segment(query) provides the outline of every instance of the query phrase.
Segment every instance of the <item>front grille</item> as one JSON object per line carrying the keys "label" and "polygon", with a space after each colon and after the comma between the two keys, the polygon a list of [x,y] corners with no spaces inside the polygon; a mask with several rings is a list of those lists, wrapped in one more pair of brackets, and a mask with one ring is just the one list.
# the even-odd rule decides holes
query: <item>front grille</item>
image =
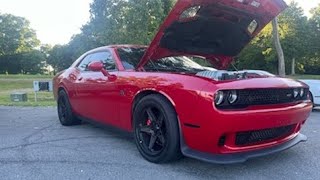
{"label": "front grille", "polygon": [[[245,108],[251,105],[266,105],[277,104],[292,103],[307,99],[308,89],[304,89],[305,94],[301,97],[299,96],[295,99],[293,94],[294,90],[294,89],[289,88],[287,89],[251,89],[237,90],[238,99],[237,99],[235,103],[231,104],[226,100],[220,105],[217,106],[217,108],[222,109],[230,109]],[[226,89],[225,94],[227,94],[230,92]]]}
{"label": "front grille", "polygon": [[242,146],[247,145],[254,144],[258,143],[275,139],[280,138],[287,136],[293,132],[295,125],[289,125],[291,126],[287,126],[276,128],[267,129],[256,131],[240,132],[236,134],[236,140],[235,144],[238,146]]}
{"label": "front grille", "polygon": [[256,89],[254,90],[243,90],[239,91],[239,99],[237,103],[237,104],[242,105],[251,105],[270,104],[277,104],[294,102],[295,100],[293,97],[293,90],[291,89]]}

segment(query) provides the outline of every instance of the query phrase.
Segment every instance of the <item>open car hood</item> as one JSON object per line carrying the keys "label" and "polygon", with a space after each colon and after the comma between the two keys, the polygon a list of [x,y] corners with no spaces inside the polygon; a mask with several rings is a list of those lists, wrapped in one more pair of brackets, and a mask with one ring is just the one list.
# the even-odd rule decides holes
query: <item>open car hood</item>
{"label": "open car hood", "polygon": [[227,68],[233,59],[234,56],[238,55],[243,48],[272,20],[282,11],[287,7],[283,0],[178,0],[176,4],[160,28],[138,65],[136,69],[140,69],[150,60],[154,61],[161,58],[171,56],[188,55],[201,56],[206,58],[219,69]]}

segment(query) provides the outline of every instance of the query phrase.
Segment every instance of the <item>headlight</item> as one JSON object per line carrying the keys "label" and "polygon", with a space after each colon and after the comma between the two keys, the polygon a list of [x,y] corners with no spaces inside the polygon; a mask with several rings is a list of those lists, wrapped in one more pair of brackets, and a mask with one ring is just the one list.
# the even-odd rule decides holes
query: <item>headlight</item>
{"label": "headlight", "polygon": [[296,98],[298,97],[296,96],[298,96],[300,92],[299,89],[294,89],[293,92],[293,97]]}
{"label": "headlight", "polygon": [[237,91],[233,90],[234,91],[230,91],[228,96],[228,100],[230,104],[232,104],[236,102],[238,98]]}
{"label": "headlight", "polygon": [[214,100],[216,105],[221,105],[223,103],[224,99],[224,95],[223,91],[218,91],[215,95],[215,96]]}
{"label": "headlight", "polygon": [[300,91],[299,95],[301,96],[299,97],[303,97],[304,96],[304,92],[305,92],[303,88],[301,88]]}

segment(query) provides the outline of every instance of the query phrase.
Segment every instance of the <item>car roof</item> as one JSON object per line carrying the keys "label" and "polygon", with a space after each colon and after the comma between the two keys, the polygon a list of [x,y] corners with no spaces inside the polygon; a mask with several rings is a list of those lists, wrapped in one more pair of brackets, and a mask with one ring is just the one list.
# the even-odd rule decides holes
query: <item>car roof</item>
{"label": "car roof", "polygon": [[131,44],[133,45],[127,44],[123,44],[119,45],[112,45],[104,46],[93,49],[94,50],[98,50],[112,48],[146,48],[149,46],[141,45],[137,45]]}
{"label": "car roof", "polygon": [[111,45],[99,47],[91,50],[85,53],[85,54],[89,54],[99,51],[101,51],[109,49],[125,48],[146,48],[149,46],[141,45],[137,45],[123,44],[121,45]]}
{"label": "car roof", "polygon": [[149,47],[145,45],[141,45],[127,44],[124,44],[120,45],[110,45],[105,47],[112,48],[145,48]]}

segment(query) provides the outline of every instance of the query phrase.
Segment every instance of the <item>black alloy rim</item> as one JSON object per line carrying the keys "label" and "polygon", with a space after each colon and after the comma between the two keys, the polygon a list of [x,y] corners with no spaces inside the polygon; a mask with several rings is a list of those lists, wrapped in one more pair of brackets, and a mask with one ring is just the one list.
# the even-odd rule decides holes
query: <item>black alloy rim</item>
{"label": "black alloy rim", "polygon": [[143,150],[146,153],[153,156],[159,155],[165,148],[167,145],[166,130],[165,117],[164,113],[155,107],[148,107],[148,108],[144,110],[136,128],[138,141],[140,146]]}

